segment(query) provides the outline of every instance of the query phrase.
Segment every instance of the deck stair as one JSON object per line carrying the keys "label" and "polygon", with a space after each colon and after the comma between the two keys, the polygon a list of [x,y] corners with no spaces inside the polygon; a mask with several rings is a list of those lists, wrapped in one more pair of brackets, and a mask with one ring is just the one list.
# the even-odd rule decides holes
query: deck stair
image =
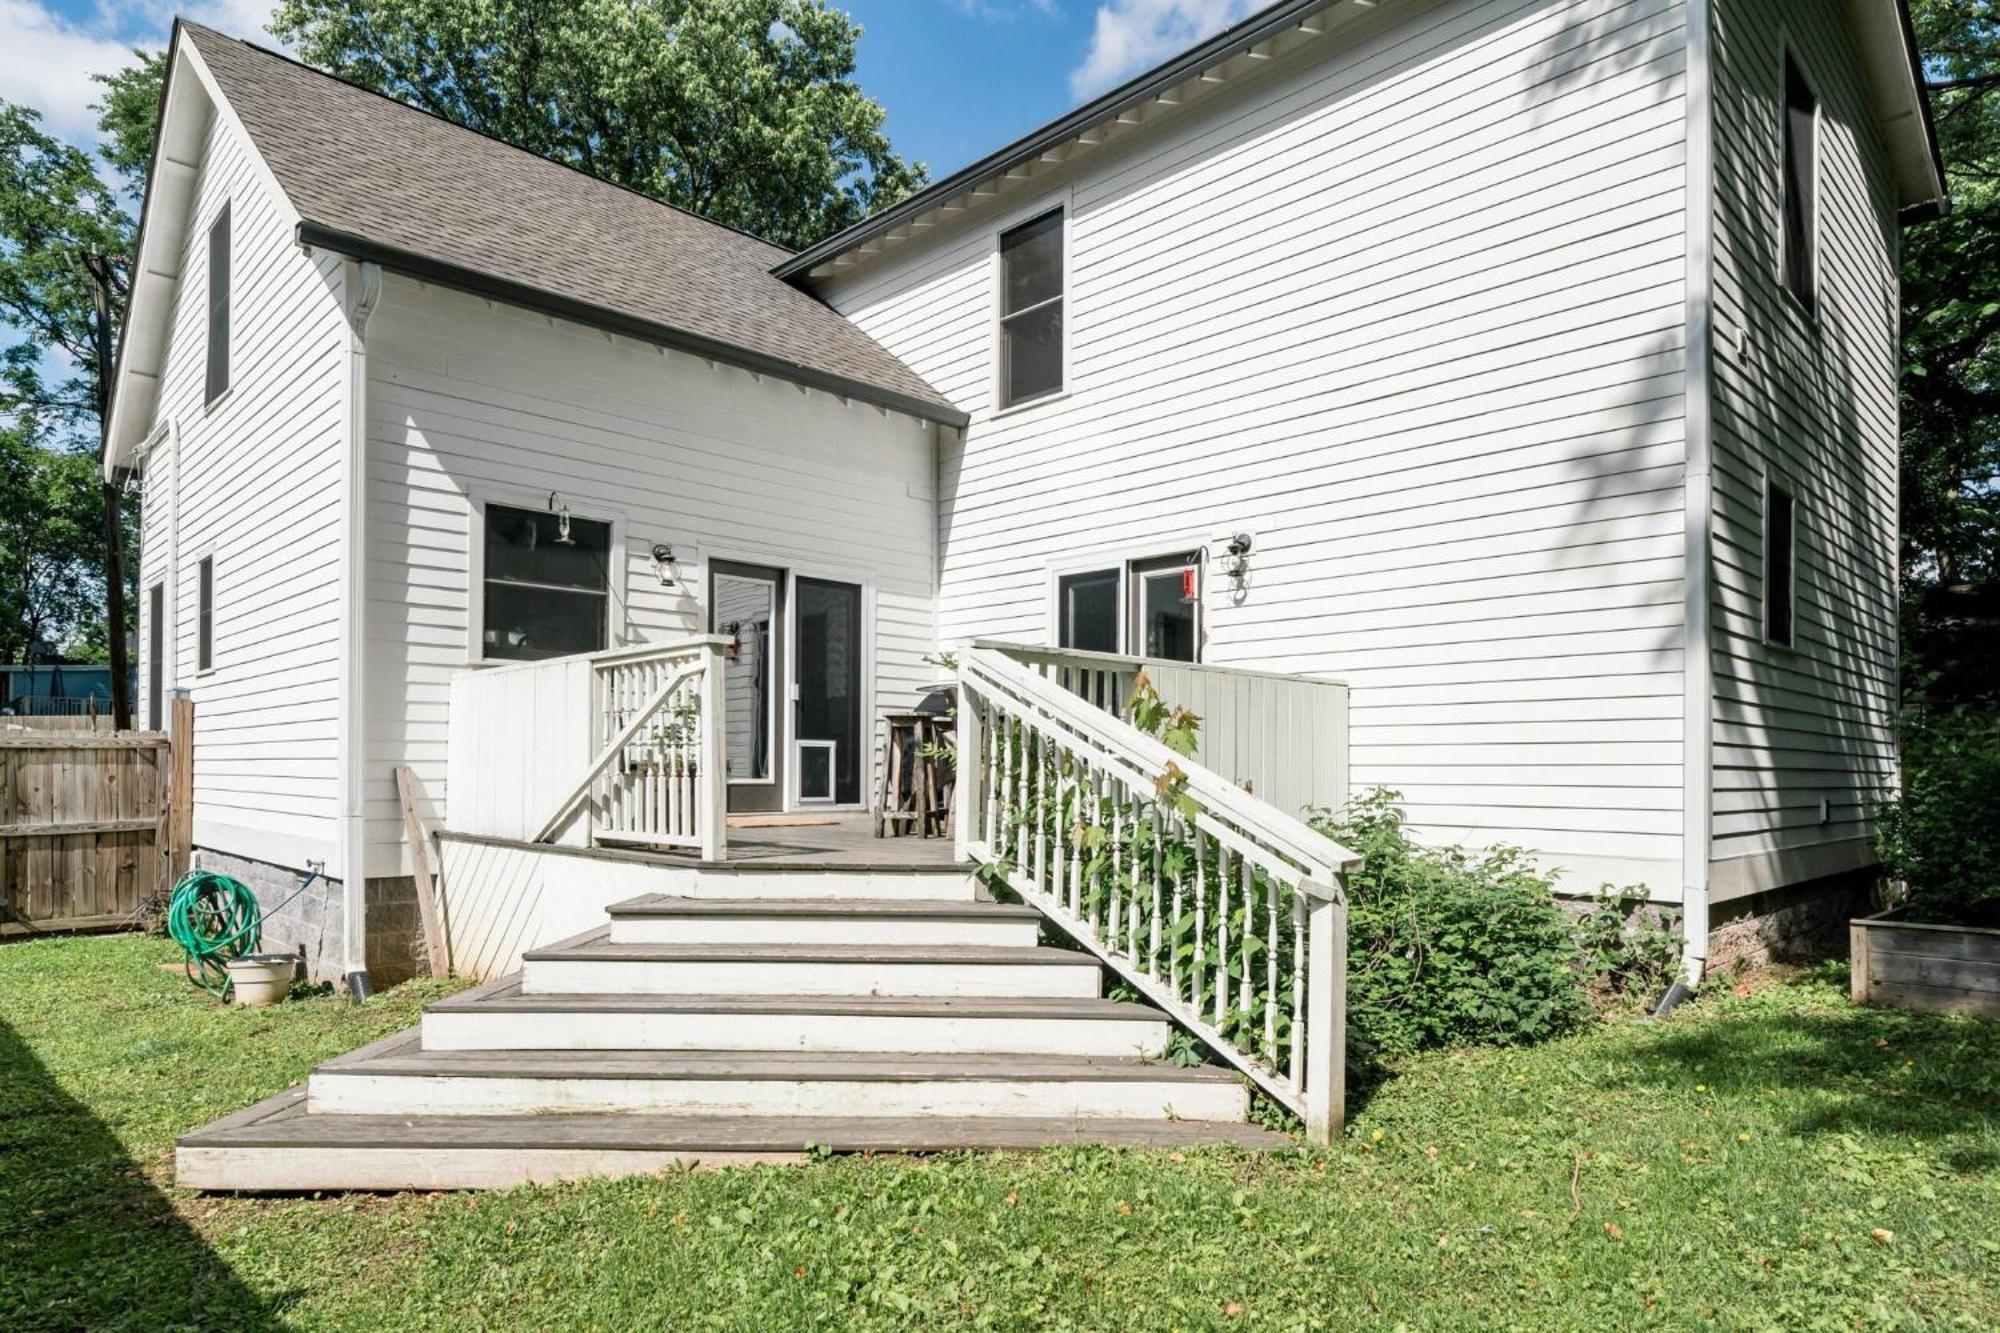
{"label": "deck stair", "polygon": [[1040,912],[986,900],[962,867],[953,878],[917,871],[941,896],[912,897],[890,872],[796,876],[792,896],[730,895],[728,874],[705,875],[697,895],[646,894],[611,905],[605,925],[524,953],[520,971],[428,1007],[420,1026],[318,1066],[304,1085],[184,1137],[176,1157],[179,1184],[209,1190],[469,1188],[707,1164],[796,1158],[814,1146],[846,1151],[920,1151],[1081,1143],[1177,1146],[1216,1141],[1265,1148],[1290,1141],[1247,1124],[1248,1090],[1235,1071],[1165,1061],[1171,1026],[1159,1009],[1102,997],[1102,967],[1090,954],[1042,945]]}

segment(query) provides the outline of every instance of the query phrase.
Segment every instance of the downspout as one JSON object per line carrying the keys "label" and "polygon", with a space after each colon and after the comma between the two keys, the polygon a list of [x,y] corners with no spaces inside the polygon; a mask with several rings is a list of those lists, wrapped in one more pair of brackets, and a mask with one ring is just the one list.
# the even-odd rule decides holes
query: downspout
{"label": "downspout", "polygon": [[336,829],[342,896],[343,975],[354,999],[365,999],[373,991],[366,961],[365,715],[363,689],[365,671],[367,382],[365,331],[381,294],[381,270],[375,263],[346,261],[343,286],[348,327],[345,454],[340,509],[339,646]]}
{"label": "downspout", "polygon": [[1661,1014],[1690,997],[1703,979],[1708,955],[1712,786],[1712,700],[1711,595],[1713,383],[1713,229],[1714,225],[1712,0],[1689,0],[1686,19],[1686,227],[1684,547],[1682,916],[1683,971],[1655,1008]]}

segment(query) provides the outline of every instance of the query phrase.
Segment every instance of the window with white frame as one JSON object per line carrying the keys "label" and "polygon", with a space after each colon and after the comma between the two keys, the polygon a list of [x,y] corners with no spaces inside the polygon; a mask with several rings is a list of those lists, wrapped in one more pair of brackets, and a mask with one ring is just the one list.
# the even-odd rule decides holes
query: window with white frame
{"label": "window with white frame", "polygon": [[1199,551],[1130,561],[1057,575],[1056,581],[1057,646],[1082,651],[1130,654],[1169,661],[1199,661],[1201,644],[1201,576]]}
{"label": "window with white frame", "polygon": [[1795,58],[1788,51],[1783,66],[1784,94],[1783,128],[1781,277],[1785,289],[1808,311],[1813,310],[1816,300],[1816,173],[1818,102]]}
{"label": "window with white frame", "polygon": [[601,650],[608,645],[612,525],[607,521],[573,517],[565,510],[549,512],[489,503],[485,506],[482,637],[481,652],[488,659],[528,660]]}
{"label": "window with white frame", "polygon": [[1002,233],[1000,240],[999,363],[998,402],[1003,409],[1062,391],[1065,371],[1064,336],[1065,273],[1064,268],[1064,211],[1058,208]]}

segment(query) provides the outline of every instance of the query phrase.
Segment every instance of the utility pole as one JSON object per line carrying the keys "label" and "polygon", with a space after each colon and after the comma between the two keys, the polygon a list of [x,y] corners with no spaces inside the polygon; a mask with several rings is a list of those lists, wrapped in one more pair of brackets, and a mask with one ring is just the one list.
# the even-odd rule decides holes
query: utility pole
{"label": "utility pole", "polygon": [[126,638],[126,614],[121,485],[104,475],[103,464],[108,455],[109,412],[113,375],[112,266],[109,257],[92,250],[83,257],[92,282],[94,303],[92,335],[96,363],[95,400],[100,423],[99,476],[104,516],[106,611],[114,726],[119,730],[129,730],[133,723]]}

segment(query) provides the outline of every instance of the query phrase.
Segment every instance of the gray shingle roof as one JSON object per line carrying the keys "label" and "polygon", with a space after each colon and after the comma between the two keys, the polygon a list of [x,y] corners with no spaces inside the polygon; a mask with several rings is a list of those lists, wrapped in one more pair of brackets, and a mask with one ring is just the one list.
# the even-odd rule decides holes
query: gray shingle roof
{"label": "gray shingle roof", "polygon": [[966,418],[944,396],[830,307],[770,273],[789,252],[331,77],[271,52],[183,20],[181,27],[302,219],[301,235],[338,250],[342,239],[366,243],[388,267],[402,257],[441,277],[482,278],[546,308],[605,323],[812,384],[958,425]]}

